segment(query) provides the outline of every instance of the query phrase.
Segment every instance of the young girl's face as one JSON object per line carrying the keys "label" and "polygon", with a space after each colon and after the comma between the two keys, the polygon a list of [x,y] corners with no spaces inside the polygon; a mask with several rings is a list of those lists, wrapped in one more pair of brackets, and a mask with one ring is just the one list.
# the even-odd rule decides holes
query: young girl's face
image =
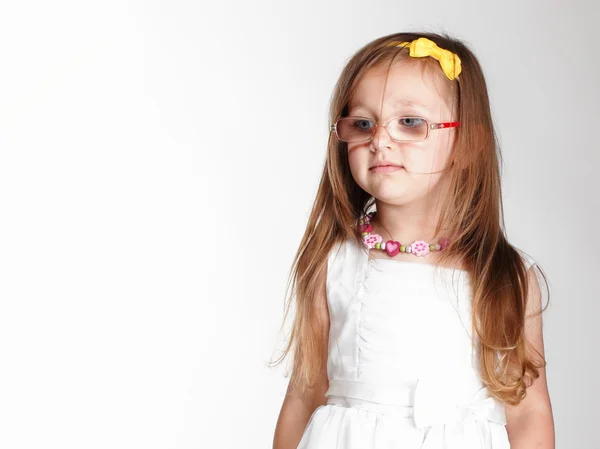
{"label": "young girl's face", "polygon": [[[393,117],[402,116],[425,117],[430,123],[455,121],[456,117],[451,115],[448,87],[429,70],[422,70],[421,65],[408,62],[396,62],[387,72],[388,66],[371,68],[360,81],[354,94],[349,102],[348,115],[368,118],[379,125],[371,141],[362,143],[347,143],[350,169],[353,177],[360,187],[378,200],[395,205],[407,204],[439,192],[443,187],[443,172],[433,173],[444,169],[453,145],[456,127],[429,131],[429,138],[420,142],[394,142],[383,125]],[[374,165],[387,163],[401,165],[402,169],[385,173],[373,172]]]}

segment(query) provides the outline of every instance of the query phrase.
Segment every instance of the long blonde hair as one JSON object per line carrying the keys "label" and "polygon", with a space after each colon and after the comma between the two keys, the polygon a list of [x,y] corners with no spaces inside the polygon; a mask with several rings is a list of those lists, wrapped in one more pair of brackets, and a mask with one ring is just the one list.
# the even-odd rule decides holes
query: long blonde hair
{"label": "long blonde hair", "polygon": [[[425,36],[440,47],[456,53],[462,61],[460,80],[451,81],[445,78],[457,106],[457,120],[461,122],[448,165],[449,189],[442,204],[436,234],[442,229],[458,229],[450,246],[440,254],[440,265],[449,260],[460,260],[471,277],[473,330],[478,337],[477,346],[481,376],[491,395],[512,405],[518,404],[525,396],[526,387],[539,376],[539,369],[546,365],[544,357],[525,341],[524,332],[529,284],[526,267],[517,249],[507,241],[502,212],[501,175],[501,154],[493,126],[486,83],[480,64],[470,49],[463,42],[446,35],[419,32],[393,34],[376,39],[357,51],[346,64],[335,87],[330,107],[330,124],[347,113],[347,105],[358,82],[369,69],[397,57],[440,69],[434,58],[409,58],[407,49],[385,46],[390,41],[410,41]],[[318,277],[326,268],[328,254],[336,243],[352,238],[362,246],[362,238],[356,226],[357,219],[369,209],[374,199],[354,181],[348,165],[347,146],[330,135],[327,148],[326,162],[305,232],[293,262],[288,285],[293,287],[286,305],[284,323],[295,297],[296,312],[290,336],[284,351],[274,364],[278,365],[293,348],[294,386],[302,391],[312,385],[325,368],[327,349],[319,330],[319,315],[314,303]],[[547,286],[546,276],[536,263],[535,267]]]}

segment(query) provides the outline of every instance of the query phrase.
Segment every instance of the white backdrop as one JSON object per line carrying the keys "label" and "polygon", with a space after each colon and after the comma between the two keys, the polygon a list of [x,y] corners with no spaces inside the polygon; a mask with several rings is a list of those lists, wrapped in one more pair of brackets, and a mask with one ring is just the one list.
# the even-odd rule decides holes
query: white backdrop
{"label": "white backdrop", "polygon": [[2,1],[0,12],[0,446],[4,449],[39,448],[269,448],[287,382],[283,370],[264,367],[279,343],[285,286],[292,260],[302,235],[324,161],[328,104],[333,86],[346,60],[363,44],[385,34],[406,30],[447,31],[469,43],[482,63],[489,85],[494,118],[503,150],[506,223],[510,240],[534,257],[551,277],[551,305],[544,317],[550,393],[554,409],[558,448],[598,449],[598,389],[599,306],[597,240],[599,227],[598,63],[595,39],[599,7],[594,0],[485,2],[468,0],[418,2],[382,1],[223,2],[123,1],[86,2]]}

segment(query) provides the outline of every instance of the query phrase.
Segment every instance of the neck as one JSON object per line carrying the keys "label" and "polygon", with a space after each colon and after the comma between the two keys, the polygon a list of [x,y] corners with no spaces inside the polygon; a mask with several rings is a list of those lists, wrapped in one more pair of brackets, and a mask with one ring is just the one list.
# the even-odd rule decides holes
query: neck
{"label": "neck", "polygon": [[414,204],[398,205],[392,205],[383,203],[376,201],[377,211],[371,221],[373,228],[373,232],[381,235],[384,240],[394,240],[405,244],[409,244],[417,240],[423,240],[429,243],[437,243],[440,238],[446,237],[451,238],[450,233],[443,230],[438,234],[435,233],[435,227],[439,216],[422,206]]}

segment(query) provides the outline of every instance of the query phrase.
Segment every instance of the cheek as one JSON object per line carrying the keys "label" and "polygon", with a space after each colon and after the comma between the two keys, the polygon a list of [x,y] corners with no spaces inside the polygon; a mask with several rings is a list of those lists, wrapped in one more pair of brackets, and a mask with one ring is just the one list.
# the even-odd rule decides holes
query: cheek
{"label": "cheek", "polygon": [[364,171],[368,170],[368,166],[369,160],[367,151],[363,151],[360,147],[355,149],[350,149],[348,153],[348,160],[351,172],[355,178],[360,177]]}
{"label": "cheek", "polygon": [[451,149],[447,138],[440,138],[438,141],[434,140],[423,146],[411,148],[410,151],[405,152],[405,164],[409,170],[424,173],[436,172],[445,168],[448,160]]}

